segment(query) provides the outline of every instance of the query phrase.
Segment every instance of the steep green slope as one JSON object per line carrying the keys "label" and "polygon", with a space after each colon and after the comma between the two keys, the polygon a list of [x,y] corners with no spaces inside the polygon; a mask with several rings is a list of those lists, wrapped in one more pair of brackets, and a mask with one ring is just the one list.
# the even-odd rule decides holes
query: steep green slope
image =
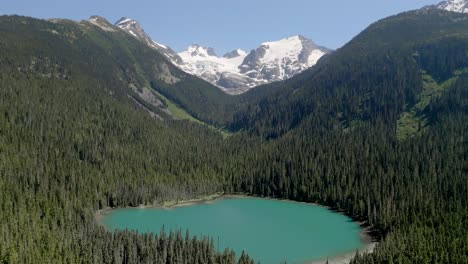
{"label": "steep green slope", "polygon": [[252,135],[269,139],[268,143],[257,144],[245,156],[248,164],[242,165],[246,170],[241,178],[234,178],[233,190],[325,204],[344,211],[358,219],[365,220],[378,231],[383,239],[375,253],[357,258],[352,263],[464,263],[468,260],[466,239],[467,211],[467,175],[466,160],[468,147],[465,135],[468,127],[468,15],[433,10],[425,12],[417,11],[402,14],[376,22],[340,50],[322,59],[316,67],[288,81],[261,88],[283,89],[261,100],[258,105],[249,105],[237,114],[230,128],[247,130]]}
{"label": "steep green slope", "polygon": [[467,71],[465,70],[456,70],[451,78],[439,84],[429,75],[424,72],[422,74],[422,81],[423,85],[421,93],[418,96],[415,104],[411,106],[406,106],[404,110],[397,121],[396,134],[399,139],[402,139],[419,134],[429,125],[428,120],[429,116],[426,116],[430,102],[439,98],[460,79],[460,76],[466,75]]}
{"label": "steep green slope", "polygon": [[467,259],[466,231],[468,202],[465,196],[468,192],[466,159],[468,147],[465,134],[468,129],[468,76],[462,76],[439,97],[432,99],[423,114],[430,117],[427,121],[430,125],[416,136],[402,140],[396,140],[394,131],[385,123],[371,124],[365,123],[350,130],[320,128],[320,119],[307,119],[296,129],[275,140],[254,144],[241,155],[239,169],[232,177],[233,185],[228,187],[228,191],[253,193],[269,197],[279,197],[328,205],[361,220],[366,220],[383,240],[376,249],[377,253],[357,259],[355,263],[464,263]]}
{"label": "steep green slope", "polygon": [[[185,111],[197,119],[216,125],[220,125],[230,118],[232,108],[236,98],[225,94],[217,88],[197,78],[183,72],[169,62],[165,57],[129,35],[99,17],[97,24],[87,21],[77,22],[65,20],[53,20],[47,21],[21,17],[4,17],[0,18],[0,32],[2,36],[0,44],[5,54],[9,55],[23,72],[42,71],[44,75],[51,74],[59,74],[66,79],[76,72],[98,76],[103,81],[112,83],[114,96],[120,100],[132,100],[143,108],[164,119],[181,117],[173,114],[166,106],[170,105],[177,108],[176,112]],[[163,95],[165,99],[152,92],[153,89]]]}
{"label": "steep green slope", "polygon": [[[155,204],[162,201],[214,193],[222,188],[218,167],[211,165],[222,163],[221,145],[223,140],[220,134],[192,122],[167,120],[163,122],[147,114],[147,110],[134,103],[137,92],[128,87],[129,83],[136,85],[146,82],[139,72],[140,67],[126,50],[130,46],[120,43],[117,37],[106,40],[107,33],[72,22],[62,21],[56,24],[23,17],[2,17],[0,23],[0,132],[0,250],[0,263],[168,263],[183,259],[188,263],[238,263],[233,252],[216,253],[212,242],[207,238],[194,239],[174,233],[159,237],[139,235],[133,232],[109,233],[95,223],[95,211],[110,206],[135,206],[139,204]],[[120,42],[132,41],[123,33]],[[162,110],[153,114],[164,115]]]}
{"label": "steep green slope", "polygon": [[215,263],[237,263],[234,255],[228,251],[223,255],[215,253],[213,244],[207,239],[200,240],[184,239],[178,234],[157,238],[127,232],[109,233],[97,225],[94,219],[94,211],[109,206],[132,206],[212,193],[221,189],[217,169],[208,165],[223,162],[211,159],[223,156],[215,150],[222,140],[218,134],[202,127],[185,122],[172,124],[169,128],[140,111],[130,104],[123,104],[107,94],[108,86],[95,80],[75,75],[73,80],[55,80],[27,74],[19,74],[14,67],[9,72],[5,64],[1,64],[0,85],[0,201],[1,214],[0,259],[3,263],[136,263],[142,262],[159,263],[173,262],[183,256],[190,263],[207,263],[210,258]]}
{"label": "steep green slope", "polygon": [[290,80],[273,86],[283,85],[282,89],[260,101],[258,105],[249,106],[236,115],[234,122],[229,126],[232,130],[245,129],[268,138],[275,138],[301,125],[304,120],[311,119],[318,125],[329,129],[339,127],[347,128],[363,122],[376,123],[383,120],[390,126],[394,126],[402,113],[411,110],[422,98],[424,75],[429,75],[440,83],[455,76],[457,71],[462,71],[468,67],[467,51],[468,47],[468,18],[466,14],[461,14],[435,10],[431,11],[414,11],[387,18],[372,25],[342,48],[321,60],[317,66]]}

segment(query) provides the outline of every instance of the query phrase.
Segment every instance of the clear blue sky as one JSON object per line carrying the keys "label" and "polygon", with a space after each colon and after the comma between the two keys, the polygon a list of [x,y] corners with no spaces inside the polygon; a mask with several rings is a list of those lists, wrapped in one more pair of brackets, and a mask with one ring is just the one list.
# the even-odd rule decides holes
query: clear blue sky
{"label": "clear blue sky", "polygon": [[72,0],[3,0],[0,7],[0,14],[15,14],[43,18],[66,18],[76,20],[86,19],[93,14],[103,16],[113,23],[121,17],[126,16],[136,19],[153,39],[163,44],[171,46],[174,50],[179,51],[194,43],[212,47],[220,54],[237,48],[241,48],[248,51],[257,47],[261,42],[276,40],[292,35],[301,34],[313,40],[318,44],[334,49],[339,48],[370,24],[384,17],[438,2],[438,0],[164,0]]}

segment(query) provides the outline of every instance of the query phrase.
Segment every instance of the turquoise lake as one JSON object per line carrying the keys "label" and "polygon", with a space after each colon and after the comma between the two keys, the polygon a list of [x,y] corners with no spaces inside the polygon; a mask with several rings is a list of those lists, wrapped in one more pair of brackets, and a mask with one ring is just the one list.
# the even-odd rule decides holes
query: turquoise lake
{"label": "turquoise lake", "polygon": [[304,263],[355,251],[363,247],[360,237],[360,226],[347,217],[319,206],[309,204],[258,198],[226,198],[198,204],[167,209],[161,208],[129,208],[112,210],[103,215],[100,221],[108,230],[122,229],[136,230],[140,232],[150,232],[158,234],[164,225],[166,232],[170,230],[189,230],[191,235],[212,237],[217,245],[218,236],[220,252],[227,247],[233,249],[238,255],[244,250],[257,261],[267,264],[284,262],[291,263]]}

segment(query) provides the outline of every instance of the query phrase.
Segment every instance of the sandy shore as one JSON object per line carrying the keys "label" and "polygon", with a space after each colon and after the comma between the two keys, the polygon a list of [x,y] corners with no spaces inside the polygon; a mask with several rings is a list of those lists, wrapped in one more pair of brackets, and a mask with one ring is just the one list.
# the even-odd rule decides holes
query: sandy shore
{"label": "sandy shore", "polygon": [[[356,252],[351,252],[328,258],[328,263],[331,264],[349,264],[351,260],[356,254]],[[372,242],[370,243],[365,245],[365,247],[359,250],[359,253],[365,253],[363,252],[372,253],[377,243],[378,242]],[[327,263],[327,259],[323,259],[321,260],[313,261],[307,264],[325,264]]]}
{"label": "sandy shore", "polygon": [[[326,206],[314,203],[301,202],[284,199],[278,199],[274,198],[250,196],[245,194],[231,194],[227,195],[222,193],[215,194],[198,198],[183,200],[166,201],[161,204],[147,205],[141,205],[137,207],[143,209],[150,208],[157,208],[170,209],[198,204],[205,204],[214,202],[216,200],[228,199],[251,198],[267,199],[291,202],[294,203],[301,203],[310,205],[319,206],[335,211],[337,213],[343,213]],[[371,227],[367,226],[365,222],[357,222],[362,228],[360,234],[361,240],[364,245],[364,248],[359,249],[359,253],[372,253],[379,240],[373,236]],[[328,259],[328,264],[349,264],[351,260],[355,255],[357,251],[353,251],[335,256],[330,256]],[[95,213],[95,219],[100,225],[103,216],[110,214],[110,211],[117,209],[108,207],[104,209],[100,210]],[[327,259],[323,259],[304,263],[305,264],[326,264]],[[136,207],[124,207],[127,208],[136,208]]]}
{"label": "sandy shore", "polygon": [[[159,205],[149,206],[153,208],[155,207],[159,207],[167,209],[194,205],[196,204],[207,203],[213,202],[214,200],[221,199],[224,195],[224,193],[217,193],[215,194],[214,194],[198,198],[191,199],[185,200],[181,200],[166,201],[161,205]],[[146,208],[148,207],[144,207],[142,208]]]}
{"label": "sandy shore", "polygon": [[[364,246],[358,250],[360,254],[365,253],[372,253],[378,243],[378,238],[372,235],[372,228],[364,225],[366,224],[362,222],[356,222],[361,225],[362,229],[360,235],[361,240]],[[354,258],[356,254],[356,250],[352,252],[348,252],[346,253],[328,257],[328,259],[315,260],[310,262],[304,264],[326,264],[328,260],[328,264],[349,264],[352,258]]]}

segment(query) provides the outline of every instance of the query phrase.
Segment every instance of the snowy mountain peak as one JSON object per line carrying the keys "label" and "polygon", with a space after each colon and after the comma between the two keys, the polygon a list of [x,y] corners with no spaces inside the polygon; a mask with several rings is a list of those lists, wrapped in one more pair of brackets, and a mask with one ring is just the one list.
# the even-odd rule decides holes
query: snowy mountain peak
{"label": "snowy mountain peak", "polygon": [[185,63],[179,67],[188,73],[196,75],[205,80],[219,87],[228,93],[233,94],[241,93],[259,85],[287,79],[315,65],[319,58],[331,50],[318,46],[310,40],[300,35],[290,37],[272,42],[264,42],[256,49],[247,54],[244,50],[238,49],[227,53],[222,57],[218,57],[213,49],[203,47],[199,45],[192,45],[186,50],[178,54]]}
{"label": "snowy mountain peak", "polygon": [[313,42],[300,35],[296,35],[276,41],[272,42],[268,42],[262,43],[261,47],[257,51],[261,61],[265,63],[266,62],[277,62],[278,60],[282,60],[289,59],[293,61],[298,60],[305,62],[308,60],[308,56],[301,55],[305,49],[309,50],[320,49]]}
{"label": "snowy mountain peak", "polygon": [[317,46],[314,42],[300,35],[293,36],[275,41],[262,43],[259,47],[248,54],[239,68],[241,73],[246,75],[250,78],[254,80],[253,85],[263,84],[275,81],[279,81],[287,79],[315,65],[321,57],[331,50]]}
{"label": "snowy mountain peak", "polygon": [[190,54],[190,56],[195,57],[218,57],[214,49],[210,47],[206,47],[196,44],[192,44],[194,45],[190,45],[185,52],[186,53]]}
{"label": "snowy mountain peak", "polygon": [[142,40],[146,40],[150,41],[151,40],[149,36],[148,36],[140,25],[137,21],[126,17],[123,17],[115,23],[115,25],[133,36]]}
{"label": "snowy mountain peak", "polygon": [[265,42],[260,45],[264,45],[279,44],[287,44],[300,42],[306,38],[300,35],[295,35],[286,38],[275,41],[269,42]]}
{"label": "snowy mountain peak", "polygon": [[439,3],[439,4],[427,7],[425,8],[435,8],[452,12],[463,13],[468,13],[468,0],[447,0],[449,1],[444,1]]}

